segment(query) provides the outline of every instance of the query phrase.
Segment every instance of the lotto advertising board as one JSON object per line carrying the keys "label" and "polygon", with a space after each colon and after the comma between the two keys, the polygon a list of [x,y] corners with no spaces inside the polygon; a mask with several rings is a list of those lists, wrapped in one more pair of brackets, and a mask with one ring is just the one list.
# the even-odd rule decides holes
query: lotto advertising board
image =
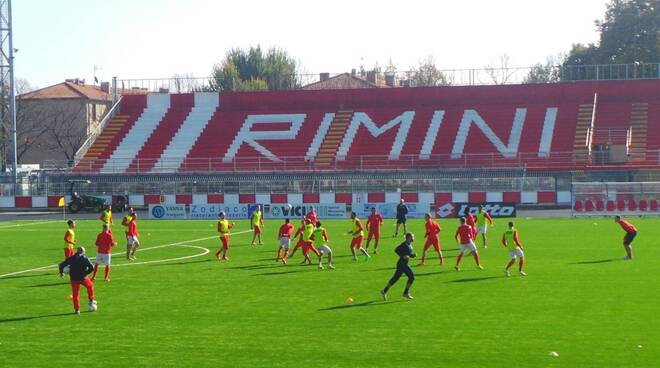
{"label": "lotto advertising board", "polygon": [[162,204],[149,204],[149,219],[163,220],[180,219],[186,219],[186,208],[184,204],[174,204],[170,205]]}
{"label": "lotto advertising board", "polygon": [[[396,218],[396,208],[399,203],[353,203],[353,211],[360,217],[365,218],[370,215],[372,207],[376,208],[383,218]],[[423,218],[429,209],[428,203],[406,203],[408,210],[407,218]]]}
{"label": "lotto advertising board", "polygon": [[318,218],[323,219],[341,219],[347,217],[346,210],[346,205],[342,203],[336,204],[291,204],[290,208],[288,204],[276,204],[264,205],[267,211],[266,216],[267,218],[280,219],[288,218],[293,219],[301,218],[311,211],[312,206],[316,209]]}
{"label": "lotto advertising board", "polygon": [[446,203],[436,207],[436,218],[456,218],[460,217],[465,213],[465,209],[469,207],[471,214],[476,215],[480,205],[484,205],[484,209],[492,218],[505,218],[516,217],[516,205],[512,203]]}

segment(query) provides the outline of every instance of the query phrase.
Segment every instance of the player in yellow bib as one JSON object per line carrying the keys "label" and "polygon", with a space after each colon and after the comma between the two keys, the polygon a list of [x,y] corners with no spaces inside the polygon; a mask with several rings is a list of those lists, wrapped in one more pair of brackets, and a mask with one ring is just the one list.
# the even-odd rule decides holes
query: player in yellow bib
{"label": "player in yellow bib", "polygon": [[517,230],[514,226],[514,222],[509,222],[508,228],[504,233],[502,237],[502,242],[503,246],[509,249],[510,260],[505,268],[505,272],[506,276],[510,276],[509,270],[514,264],[517,258],[519,258],[519,272],[521,276],[526,276],[526,274],[523,270],[524,264],[524,256],[523,247],[519,240]]}
{"label": "player in yellow bib", "polygon": [[328,240],[327,230],[321,226],[321,221],[316,221],[316,227],[313,231],[312,235],[314,247],[319,250],[319,268],[323,270],[322,259],[324,254],[328,254],[328,268],[335,269],[333,265],[333,254],[331,248],[327,244]]}
{"label": "player in yellow bib", "polygon": [[264,224],[263,221],[263,216],[260,205],[257,206],[250,219],[251,228],[254,232],[253,234],[252,245],[255,245],[255,240],[258,236],[259,245],[263,245],[261,235]]}
{"label": "player in yellow bib", "polygon": [[113,219],[112,215],[111,206],[109,205],[105,205],[105,207],[104,211],[100,214],[99,219],[102,223],[107,225],[111,233],[111,226],[113,223]]}
{"label": "player in yellow bib", "polygon": [[[492,227],[494,224],[492,218],[485,209],[483,205],[480,205],[478,212],[476,216],[476,224],[477,228],[476,230],[476,234],[482,234],[482,238],[484,246],[484,248],[487,248],[487,239],[486,235],[488,226],[487,227],[487,223]],[[476,245],[476,239],[474,239],[475,243]]]}
{"label": "player in yellow bib", "polygon": [[134,218],[134,209],[130,206],[127,213],[122,219],[121,225],[125,227],[126,229],[125,231],[127,242],[126,254],[126,258],[130,260],[130,255],[131,257],[133,243],[134,239],[130,236],[129,235],[129,226],[131,222]]}
{"label": "player in yellow bib", "polygon": [[65,260],[70,257],[74,255],[75,252],[74,248],[76,244],[76,238],[74,229],[75,227],[75,223],[72,219],[67,221],[68,228],[64,236],[64,248]]}
{"label": "player in yellow bib", "polygon": [[226,255],[229,248],[229,237],[230,231],[234,224],[229,222],[226,218],[224,212],[220,212],[217,227],[217,232],[220,233],[221,247],[215,255],[218,260],[230,260]]}

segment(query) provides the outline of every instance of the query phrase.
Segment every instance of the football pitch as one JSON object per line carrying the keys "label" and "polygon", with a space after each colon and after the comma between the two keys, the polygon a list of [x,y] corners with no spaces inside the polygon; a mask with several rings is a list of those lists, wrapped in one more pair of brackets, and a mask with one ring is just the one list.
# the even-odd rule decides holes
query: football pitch
{"label": "football pitch", "polygon": [[[515,219],[525,249],[527,278],[519,276],[515,265],[509,278],[503,272],[509,253],[499,242],[508,220],[498,218],[489,231],[489,248],[483,249],[480,237],[477,242],[485,270],[477,270],[471,257],[464,258],[461,271],[452,269],[459,249],[453,239],[458,220],[441,220],[441,242],[448,264],[439,266],[433,252],[421,268],[412,260],[416,281],[411,291],[413,302],[401,298],[405,276],[391,289],[387,303],[378,294],[392,275],[397,258],[392,249],[403,240],[392,238],[394,220],[386,220],[378,255],[352,262],[349,249],[350,220],[324,221],[335,256],[336,271],[301,265],[300,251],[287,264],[275,263],[279,220],[265,220],[265,246],[252,246],[247,221],[236,221],[227,263],[212,257],[219,245],[214,221],[139,221],[141,248],[137,260],[128,265],[122,255],[126,245],[121,226],[114,225],[117,241],[110,284],[96,280],[97,313],[86,312],[86,292],[81,289],[82,315],[73,315],[68,278],[60,279],[54,267],[41,268],[62,261],[64,221],[0,222],[0,366],[5,367],[86,366],[365,367],[655,367],[660,360],[660,320],[658,316],[660,251],[656,243],[660,219],[630,219],[640,232],[633,245],[636,260],[623,261],[622,229],[610,219]],[[99,220],[80,220],[76,229],[78,244],[86,246],[90,260],[95,256],[94,238],[100,229]],[[423,244],[423,220],[411,220],[408,227],[416,236],[414,250],[420,255]]]}

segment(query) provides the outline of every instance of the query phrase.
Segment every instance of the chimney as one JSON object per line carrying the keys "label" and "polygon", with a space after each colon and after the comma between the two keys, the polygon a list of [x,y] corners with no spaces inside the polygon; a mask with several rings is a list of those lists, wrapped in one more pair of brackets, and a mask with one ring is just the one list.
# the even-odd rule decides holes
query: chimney
{"label": "chimney", "polygon": [[101,82],[100,87],[101,91],[107,93],[111,92],[110,91],[110,86],[109,82]]}
{"label": "chimney", "polygon": [[375,71],[368,71],[366,80],[372,83],[377,84],[377,72]]}
{"label": "chimney", "polygon": [[330,73],[324,72],[325,73],[320,73],[319,78],[320,76],[320,81],[328,81],[326,80],[330,79]]}
{"label": "chimney", "polygon": [[390,87],[395,87],[395,75],[393,74],[386,74],[385,77],[385,84]]}

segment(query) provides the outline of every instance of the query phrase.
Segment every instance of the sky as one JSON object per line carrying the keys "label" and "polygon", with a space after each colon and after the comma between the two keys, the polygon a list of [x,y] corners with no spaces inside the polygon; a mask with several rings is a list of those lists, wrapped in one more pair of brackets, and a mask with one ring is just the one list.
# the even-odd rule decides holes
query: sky
{"label": "sky", "polygon": [[509,54],[511,66],[522,67],[545,61],[550,56],[569,51],[572,44],[597,42],[598,38],[594,21],[603,17],[608,0],[490,0],[452,1],[438,0],[374,1],[368,0],[302,1],[280,0],[275,1],[149,0],[13,0],[14,47],[19,50],[15,55],[15,76],[26,80],[34,87],[43,87],[61,82],[68,78],[84,78],[89,82],[93,80],[96,65],[98,79],[108,81],[115,75],[120,79],[168,78],[178,73],[206,77],[230,48],[257,45],[282,47],[300,63],[304,72],[314,74],[322,72],[339,73],[363,66],[368,69],[377,63],[384,67],[391,59],[400,71],[411,69],[430,55],[440,69],[468,69],[496,65],[501,55]]}

